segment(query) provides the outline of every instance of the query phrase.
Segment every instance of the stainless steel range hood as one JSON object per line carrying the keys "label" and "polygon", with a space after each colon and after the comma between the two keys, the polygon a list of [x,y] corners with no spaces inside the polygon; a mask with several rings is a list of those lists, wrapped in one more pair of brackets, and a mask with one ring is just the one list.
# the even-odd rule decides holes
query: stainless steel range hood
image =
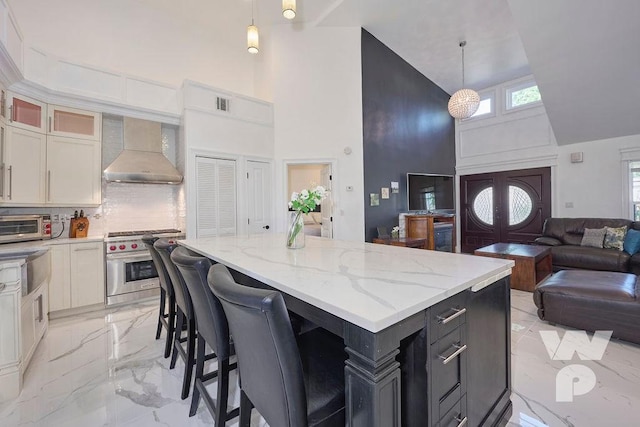
{"label": "stainless steel range hood", "polygon": [[182,182],[182,176],[162,153],[161,123],[124,117],[124,150],[104,171],[105,179],[109,182],[146,183],[165,184],[178,184]]}

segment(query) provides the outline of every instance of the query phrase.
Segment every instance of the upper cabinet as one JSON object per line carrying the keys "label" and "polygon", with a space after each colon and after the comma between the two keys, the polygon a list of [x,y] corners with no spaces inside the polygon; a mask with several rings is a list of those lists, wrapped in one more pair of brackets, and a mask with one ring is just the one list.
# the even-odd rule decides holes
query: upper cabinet
{"label": "upper cabinet", "polygon": [[5,111],[7,116],[5,121],[0,118],[0,204],[16,206],[86,206],[99,205],[101,201],[102,170],[101,165],[101,114],[54,105],[48,105],[39,101],[13,93],[2,91],[6,94]]}
{"label": "upper cabinet", "polygon": [[98,141],[101,139],[101,114],[54,105],[48,105],[48,128],[47,133],[50,135],[77,138]]}
{"label": "upper cabinet", "polygon": [[46,104],[31,98],[10,92],[8,92],[6,104],[7,106],[7,118],[10,126],[12,126],[23,129],[42,133],[46,133]]}

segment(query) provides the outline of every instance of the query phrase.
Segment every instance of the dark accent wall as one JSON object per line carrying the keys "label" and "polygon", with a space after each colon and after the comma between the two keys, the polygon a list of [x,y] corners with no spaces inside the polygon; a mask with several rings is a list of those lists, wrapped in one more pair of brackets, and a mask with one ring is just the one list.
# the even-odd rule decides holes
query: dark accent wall
{"label": "dark accent wall", "polygon": [[[365,239],[370,242],[377,236],[376,226],[386,226],[389,232],[394,225],[398,225],[398,214],[407,210],[407,189],[406,176],[407,172],[455,175],[455,150],[454,119],[448,114],[447,105],[450,96],[363,28],[361,40],[363,119],[365,217]],[[399,182],[400,193],[391,194],[389,199],[381,199],[381,187],[390,188],[391,181]],[[370,206],[370,193],[380,194],[380,206]]]}

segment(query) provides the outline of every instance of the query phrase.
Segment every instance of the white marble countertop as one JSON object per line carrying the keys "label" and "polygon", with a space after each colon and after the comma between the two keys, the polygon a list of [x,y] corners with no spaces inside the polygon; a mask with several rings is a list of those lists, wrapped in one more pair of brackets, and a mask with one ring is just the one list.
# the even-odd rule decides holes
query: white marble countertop
{"label": "white marble countertop", "polygon": [[377,332],[466,289],[478,290],[510,274],[514,261],[469,255],[405,248],[388,245],[333,240],[307,236],[305,248],[294,250],[286,248],[284,234],[261,234],[248,236],[229,236],[216,238],[188,239],[178,243],[210,258],[372,332]]}

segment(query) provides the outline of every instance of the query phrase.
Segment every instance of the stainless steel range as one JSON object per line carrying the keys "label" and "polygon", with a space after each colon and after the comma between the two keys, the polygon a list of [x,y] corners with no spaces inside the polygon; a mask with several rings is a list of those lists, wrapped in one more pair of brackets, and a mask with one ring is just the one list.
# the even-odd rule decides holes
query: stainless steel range
{"label": "stainless steel range", "polygon": [[175,229],[163,229],[161,230],[146,230],[109,233],[105,240],[106,284],[107,305],[125,303],[159,295],[159,283],[158,274],[149,252],[142,240],[142,235],[151,234],[158,237],[180,239],[184,238],[184,234]]}

